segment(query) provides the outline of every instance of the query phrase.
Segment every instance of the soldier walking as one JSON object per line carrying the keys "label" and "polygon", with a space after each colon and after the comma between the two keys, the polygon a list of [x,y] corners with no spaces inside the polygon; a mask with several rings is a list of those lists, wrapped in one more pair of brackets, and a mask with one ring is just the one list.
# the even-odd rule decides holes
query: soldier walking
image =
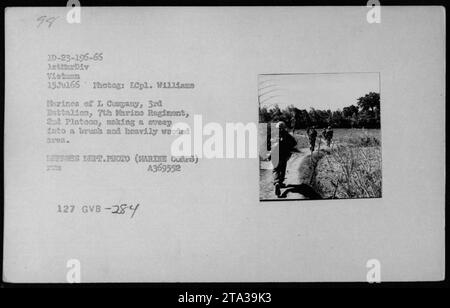
{"label": "soldier walking", "polygon": [[311,152],[314,152],[317,135],[317,131],[315,130],[315,126],[313,126],[307,129],[307,133],[309,140],[310,144],[310,148]]}
{"label": "soldier walking", "polygon": [[332,126],[329,126],[323,130],[322,135],[326,141],[328,147],[330,147],[333,136],[333,131],[331,127]]}
{"label": "soldier walking", "polygon": [[281,194],[280,188],[285,187],[284,181],[286,172],[287,162],[291,156],[291,152],[295,152],[297,143],[294,137],[287,132],[285,123],[281,121],[276,124],[276,128],[278,129],[278,136],[273,140],[272,145],[271,151],[269,157],[271,160],[273,167],[273,173],[274,181],[275,193],[279,198]]}

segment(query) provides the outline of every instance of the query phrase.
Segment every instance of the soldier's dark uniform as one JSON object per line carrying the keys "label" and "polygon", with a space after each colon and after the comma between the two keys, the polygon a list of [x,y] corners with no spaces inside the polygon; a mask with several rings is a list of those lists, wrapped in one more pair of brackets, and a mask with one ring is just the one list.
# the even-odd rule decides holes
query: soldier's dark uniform
{"label": "soldier's dark uniform", "polygon": [[332,138],[333,138],[333,131],[330,126],[328,128],[324,129],[322,134],[327,143],[327,146],[330,146]]}
{"label": "soldier's dark uniform", "polygon": [[294,149],[297,143],[294,137],[292,136],[284,129],[284,125],[280,126],[278,137],[275,141],[272,147],[270,156],[273,167],[273,172],[275,192],[278,197],[280,194],[280,187],[283,187],[285,178],[287,162],[289,160],[291,153]]}
{"label": "soldier's dark uniform", "polygon": [[315,145],[317,136],[317,132],[314,127],[307,129],[307,133],[309,140],[310,144],[310,148],[311,152],[313,152],[315,148]]}

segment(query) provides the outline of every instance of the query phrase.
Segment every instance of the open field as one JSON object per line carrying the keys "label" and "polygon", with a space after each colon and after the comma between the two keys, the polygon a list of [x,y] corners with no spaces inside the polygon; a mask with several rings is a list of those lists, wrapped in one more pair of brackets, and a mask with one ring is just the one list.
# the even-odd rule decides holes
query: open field
{"label": "open field", "polygon": [[[375,138],[381,142],[381,129],[342,129],[338,128],[333,130],[334,132],[333,141],[335,144],[360,143],[362,138],[368,139]],[[297,148],[309,148],[309,143],[308,138],[306,134],[306,130],[296,130],[293,135],[297,142]],[[262,142],[266,139],[265,132],[260,130],[258,138],[260,158],[262,159],[265,158],[268,151],[264,148]],[[319,142],[322,129],[317,129],[318,135],[317,142]],[[289,132],[292,134],[292,131]]]}

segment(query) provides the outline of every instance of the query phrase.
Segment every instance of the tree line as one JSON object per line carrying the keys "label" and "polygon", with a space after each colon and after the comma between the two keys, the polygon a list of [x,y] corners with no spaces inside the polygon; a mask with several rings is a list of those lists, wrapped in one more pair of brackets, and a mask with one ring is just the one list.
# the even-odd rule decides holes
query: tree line
{"label": "tree line", "polygon": [[329,110],[321,110],[312,108],[308,111],[304,109],[299,109],[291,105],[281,110],[277,104],[270,108],[263,107],[259,109],[259,122],[266,123],[282,121],[291,129],[304,129],[313,126],[320,127],[331,126],[335,128],[380,128],[380,94],[375,92],[371,92],[357,99],[356,105],[353,104],[347,107],[333,111]]}

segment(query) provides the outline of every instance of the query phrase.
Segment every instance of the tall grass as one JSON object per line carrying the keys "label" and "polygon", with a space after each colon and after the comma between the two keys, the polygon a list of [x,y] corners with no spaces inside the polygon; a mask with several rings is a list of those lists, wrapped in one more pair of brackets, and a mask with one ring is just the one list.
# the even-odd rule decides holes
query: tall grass
{"label": "tall grass", "polygon": [[361,135],[347,137],[330,150],[329,154],[324,156],[318,163],[315,176],[314,187],[324,198],[374,198],[381,197],[382,191],[381,152],[380,142],[376,137]]}

